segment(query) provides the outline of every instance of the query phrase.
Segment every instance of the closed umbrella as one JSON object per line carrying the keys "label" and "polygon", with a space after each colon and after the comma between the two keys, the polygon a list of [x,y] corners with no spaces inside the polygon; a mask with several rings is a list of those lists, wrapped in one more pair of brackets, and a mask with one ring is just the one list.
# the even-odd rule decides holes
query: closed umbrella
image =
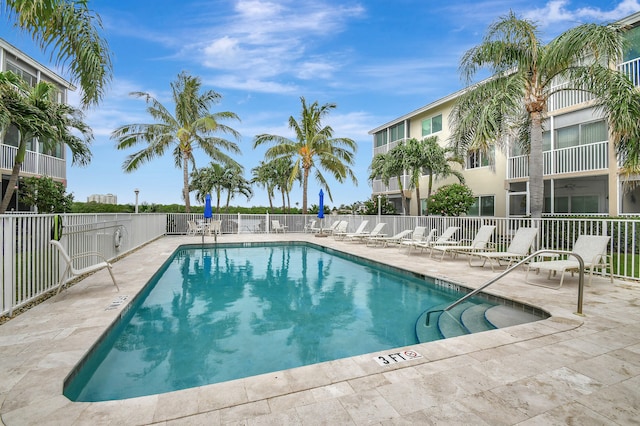
{"label": "closed umbrella", "polygon": [[[211,197],[209,193],[205,197],[204,217],[205,219],[205,226],[207,226],[206,222],[208,222],[208,220],[212,218],[212,214]],[[204,227],[203,230],[202,237],[202,241],[204,244]],[[217,235],[215,234],[214,233],[215,237],[215,238],[217,242]]]}
{"label": "closed umbrella", "polygon": [[322,190],[322,188],[319,193],[319,209],[317,217],[321,219],[320,234],[322,234],[322,227],[324,215],[324,194]]}

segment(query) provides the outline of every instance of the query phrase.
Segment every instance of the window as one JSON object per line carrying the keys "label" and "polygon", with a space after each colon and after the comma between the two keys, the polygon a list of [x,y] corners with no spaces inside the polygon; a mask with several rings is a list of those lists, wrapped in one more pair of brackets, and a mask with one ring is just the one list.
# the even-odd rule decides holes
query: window
{"label": "window", "polygon": [[484,153],[480,151],[472,151],[468,153],[467,158],[467,163],[466,167],[469,169],[484,167],[486,167],[493,163],[495,155],[495,149],[491,146],[489,153]]}
{"label": "window", "polygon": [[35,75],[31,74],[23,69],[19,67],[15,64],[11,62],[7,61],[6,64],[6,71],[11,71],[15,74],[23,78],[30,86],[34,87],[37,83],[37,79]]}
{"label": "window", "polygon": [[404,122],[395,125],[389,128],[390,136],[390,142],[392,142],[406,138],[405,137],[404,126]]}
{"label": "window", "polygon": [[385,130],[375,133],[375,147],[378,147],[383,146],[387,144],[387,131],[385,128]]}
{"label": "window", "polygon": [[427,136],[442,130],[442,116],[440,113],[439,115],[432,117],[422,121],[422,137]]}
{"label": "window", "polygon": [[[582,145],[608,141],[608,131],[606,123],[604,120],[597,121],[555,129],[555,143],[556,149],[562,149]],[[549,151],[551,147],[551,135],[548,131],[543,133],[543,151]]]}
{"label": "window", "polygon": [[[573,195],[571,196],[559,196],[554,198],[554,213],[569,213],[573,214],[586,213],[600,213],[599,208],[599,197],[596,195]],[[543,213],[551,213],[550,197],[545,197],[544,202],[544,206]]]}
{"label": "window", "polygon": [[469,216],[494,216],[495,210],[495,196],[491,195],[492,196],[482,196],[476,197],[474,204],[470,208],[467,214]]}
{"label": "window", "polygon": [[20,139],[18,130],[16,126],[12,124],[8,127],[4,136],[3,144],[11,146],[15,147],[18,147]]}

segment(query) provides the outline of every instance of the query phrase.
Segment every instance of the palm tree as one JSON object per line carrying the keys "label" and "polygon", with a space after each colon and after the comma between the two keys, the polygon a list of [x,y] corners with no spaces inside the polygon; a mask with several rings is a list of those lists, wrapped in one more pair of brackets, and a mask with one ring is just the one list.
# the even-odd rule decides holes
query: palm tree
{"label": "palm tree", "polygon": [[409,210],[406,204],[406,200],[402,176],[405,172],[405,166],[404,153],[405,145],[402,141],[385,154],[377,154],[373,159],[369,169],[370,173],[369,180],[380,178],[385,185],[388,186],[391,178],[396,178],[401,197],[403,214],[407,214]]}
{"label": "palm tree", "polygon": [[211,162],[209,166],[194,170],[191,174],[191,178],[190,191],[196,191],[196,200],[204,204],[206,194],[216,193],[216,213],[220,214],[220,203],[223,189],[225,188],[224,183],[226,168],[225,166],[220,164]]}
{"label": "palm tree", "polygon": [[16,154],[12,171],[5,194],[0,205],[0,214],[5,212],[14,193],[21,167],[25,159],[28,142],[36,138],[38,143],[42,144],[44,152],[52,151],[59,144],[66,144],[71,150],[73,164],[87,165],[92,157],[88,146],[93,138],[91,130],[82,120],[82,111],[68,105],[55,102],[56,87],[52,83],[42,82],[31,88],[24,80],[9,71],[0,74],[0,129],[4,130],[10,125],[15,126],[18,132],[19,138]]}
{"label": "palm tree", "polygon": [[200,78],[191,76],[181,71],[176,81],[171,83],[172,95],[175,106],[175,115],[171,114],[168,109],[147,92],[134,92],[130,95],[140,98],[144,98],[147,104],[147,111],[156,122],[152,124],[132,124],[121,126],[112,133],[111,138],[117,140],[117,149],[126,149],[140,143],[147,143],[146,147],[128,156],[123,165],[123,171],[130,172],[136,170],[140,165],[163,154],[172,147],[176,167],[182,166],[183,174],[183,196],[186,212],[190,212],[189,181],[189,163],[195,168],[194,150],[199,147],[215,161],[226,164],[235,163],[227,154],[223,153],[221,149],[235,153],[241,153],[236,143],[213,135],[218,132],[229,134],[238,139],[240,133],[218,121],[225,119],[238,120],[237,114],[230,112],[210,113],[209,108],[220,100],[221,95],[211,89],[201,93],[202,84]]}
{"label": "palm tree", "polygon": [[273,209],[273,204],[274,190],[276,186],[275,180],[274,171],[270,164],[260,160],[260,164],[252,169],[252,177],[251,183],[253,183],[263,187],[266,189],[268,197],[270,209]]}
{"label": "palm tree", "polygon": [[452,112],[452,142],[459,153],[474,149],[486,153],[490,146],[501,144],[507,134],[518,135],[520,144],[529,151],[529,176],[531,217],[541,218],[543,206],[543,122],[546,117],[548,101],[552,95],[561,91],[581,91],[593,95],[595,106],[607,114],[610,133],[623,166],[638,166],[634,156],[640,131],[637,125],[640,115],[640,96],[628,78],[610,67],[611,63],[621,57],[624,42],[621,29],[613,25],[584,24],[563,33],[544,46],[539,38],[537,26],[530,21],[518,19],[512,12],[491,24],[481,44],[467,51],[462,58],[460,68],[463,76],[469,83],[479,70],[488,69],[494,76],[483,83],[469,88],[458,100]]}
{"label": "palm tree", "polygon": [[46,52],[50,48],[55,50],[56,65],[69,65],[73,81],[79,81],[83,92],[81,102],[84,107],[97,103],[104,95],[108,84],[112,76],[112,63],[108,45],[99,32],[102,28],[101,19],[88,8],[88,1],[40,0],[5,0],[5,7],[9,18],[14,20],[14,25],[24,30],[39,44],[41,49]]}
{"label": "palm tree", "polygon": [[[458,179],[461,184],[466,183],[463,174],[459,171],[453,169],[450,163],[453,162],[463,165],[464,163],[460,157],[452,154],[452,149],[443,147],[438,144],[438,140],[436,136],[431,136],[422,141],[424,148],[423,169],[429,176],[428,180],[427,201],[431,198],[432,191],[434,180],[446,178],[453,174]],[[427,202],[426,214],[429,214],[429,207]],[[421,206],[419,206],[419,215]]]}
{"label": "palm tree", "polygon": [[322,119],[332,110],[336,108],[336,104],[328,103],[320,106],[317,101],[308,106],[304,97],[301,97],[302,109],[299,122],[293,116],[289,116],[289,127],[294,130],[296,137],[295,141],[282,136],[267,134],[257,135],[254,144],[254,148],[267,142],[275,143],[265,153],[265,158],[270,160],[283,157],[296,158],[289,179],[290,185],[298,176],[302,175],[303,195],[302,213],[307,214],[307,200],[308,178],[311,170],[315,168],[315,178],[325,190],[330,200],[332,200],[332,196],[326,180],[321,171],[326,170],[341,184],[348,175],[357,186],[357,179],[349,166],[354,165],[354,158],[357,147],[353,140],[346,138],[335,138],[333,129],[329,126],[322,126]]}
{"label": "palm tree", "polygon": [[231,165],[227,165],[221,184],[223,188],[227,190],[227,196],[225,210],[228,212],[230,201],[234,196],[236,194],[244,195],[249,200],[253,195],[253,191],[250,183],[243,175],[243,167],[236,163]]}

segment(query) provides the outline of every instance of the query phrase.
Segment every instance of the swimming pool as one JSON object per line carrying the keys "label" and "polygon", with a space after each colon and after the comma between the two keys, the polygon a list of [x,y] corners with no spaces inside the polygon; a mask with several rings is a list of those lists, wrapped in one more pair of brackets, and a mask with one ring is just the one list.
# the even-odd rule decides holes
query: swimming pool
{"label": "swimming pool", "polygon": [[246,243],[212,246],[187,246],[179,248],[154,276],[116,323],[65,381],[64,394],[73,401],[98,401],[128,398],[183,389],[418,343],[416,335],[416,320],[429,308],[451,302],[460,296],[459,292],[424,277],[306,243]]}

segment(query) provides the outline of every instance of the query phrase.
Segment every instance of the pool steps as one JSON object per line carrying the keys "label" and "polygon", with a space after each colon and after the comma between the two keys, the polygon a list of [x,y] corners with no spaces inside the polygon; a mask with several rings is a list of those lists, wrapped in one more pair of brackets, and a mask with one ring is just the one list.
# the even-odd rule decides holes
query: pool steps
{"label": "pool steps", "polygon": [[[477,303],[465,302],[445,312],[438,312],[431,315],[429,327],[426,323],[426,311],[416,320],[416,335],[420,343],[453,337],[516,325],[538,320],[542,318],[533,314],[502,305],[495,305],[484,303]],[[430,309],[435,310],[444,308],[446,306],[440,306]]]}

